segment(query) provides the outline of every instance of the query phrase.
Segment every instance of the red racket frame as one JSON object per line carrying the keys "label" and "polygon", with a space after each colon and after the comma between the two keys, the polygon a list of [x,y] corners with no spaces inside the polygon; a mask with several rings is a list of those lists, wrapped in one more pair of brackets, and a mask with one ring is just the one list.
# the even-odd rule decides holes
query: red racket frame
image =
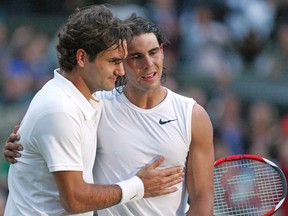
{"label": "red racket frame", "polygon": [[275,207],[275,208],[270,210],[270,211],[263,215],[264,216],[269,216],[275,213],[282,205],[285,200],[287,193],[287,183],[286,178],[283,172],[282,171],[276,164],[269,160],[260,156],[247,154],[239,154],[237,155],[232,155],[216,160],[214,164],[214,167],[216,167],[220,164],[225,163],[223,162],[235,161],[245,159],[257,160],[258,161],[269,164],[272,167],[278,172],[283,180],[283,189],[284,189],[281,201]]}

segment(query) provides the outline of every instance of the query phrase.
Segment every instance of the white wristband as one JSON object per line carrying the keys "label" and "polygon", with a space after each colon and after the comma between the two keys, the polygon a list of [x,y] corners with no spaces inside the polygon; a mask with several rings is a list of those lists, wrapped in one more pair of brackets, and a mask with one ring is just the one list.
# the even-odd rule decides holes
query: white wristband
{"label": "white wristband", "polygon": [[144,185],[142,181],[139,177],[135,176],[127,180],[125,180],[117,183],[115,184],[119,185],[122,191],[122,198],[119,204],[123,204],[128,202],[133,201],[140,199],[144,197]]}

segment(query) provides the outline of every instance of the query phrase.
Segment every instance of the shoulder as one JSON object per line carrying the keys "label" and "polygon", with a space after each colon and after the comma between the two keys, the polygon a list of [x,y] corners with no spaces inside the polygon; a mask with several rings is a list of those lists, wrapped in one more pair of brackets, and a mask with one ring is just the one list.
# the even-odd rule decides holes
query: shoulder
{"label": "shoulder", "polygon": [[27,113],[30,117],[30,114],[34,119],[40,121],[41,119],[45,119],[45,121],[52,121],[62,122],[66,117],[66,124],[68,119],[75,119],[79,120],[83,115],[83,113],[86,109],[85,103],[84,108],[81,109],[82,101],[77,102],[75,99],[65,94],[61,91],[59,91],[54,95],[45,93],[48,91],[46,88],[46,92],[42,91],[38,92],[38,94],[34,97],[29,106]]}
{"label": "shoulder", "polygon": [[184,102],[193,103],[193,104],[197,102],[193,99],[193,98],[182,95],[178,93],[174,92],[171,90],[167,88],[166,87],[167,91],[167,96],[170,97],[171,97],[180,101]]}
{"label": "shoulder", "polygon": [[203,120],[210,121],[210,119],[209,115],[205,109],[200,105],[197,103],[195,103],[193,107],[193,112],[192,116],[194,121],[201,121]]}
{"label": "shoulder", "polygon": [[213,128],[211,120],[209,115],[205,109],[200,105],[196,103],[193,107],[192,118],[193,125],[193,129],[192,133],[194,138],[197,137],[201,138],[202,137],[210,137],[210,136],[213,132]]}
{"label": "shoulder", "polygon": [[180,94],[174,92],[168,89],[167,90],[167,96],[165,102],[166,107],[168,105],[174,109],[180,115],[182,115],[186,117],[184,118],[191,119],[191,115],[193,112],[195,104],[197,104],[195,100],[192,98],[184,96]]}

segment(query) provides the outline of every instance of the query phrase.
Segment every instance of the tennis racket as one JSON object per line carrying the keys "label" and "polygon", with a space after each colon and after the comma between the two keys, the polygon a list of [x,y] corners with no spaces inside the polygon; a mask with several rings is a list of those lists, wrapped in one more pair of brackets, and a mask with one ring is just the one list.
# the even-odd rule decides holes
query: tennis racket
{"label": "tennis racket", "polygon": [[287,190],[287,184],[285,176],[279,167],[272,162],[259,156],[243,154],[245,155],[234,155],[219,159],[214,164],[214,216],[226,216],[230,215],[237,216],[269,216],[275,213],[281,206],[286,198]]}

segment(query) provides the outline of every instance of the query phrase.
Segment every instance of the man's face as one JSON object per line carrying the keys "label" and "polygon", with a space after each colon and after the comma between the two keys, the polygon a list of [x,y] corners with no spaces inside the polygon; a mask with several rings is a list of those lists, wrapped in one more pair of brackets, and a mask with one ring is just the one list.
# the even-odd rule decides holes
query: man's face
{"label": "man's face", "polygon": [[128,44],[128,55],[124,62],[124,67],[128,81],[126,88],[133,88],[139,91],[147,91],[152,90],[160,86],[160,81],[162,73],[164,56],[163,53],[163,45],[160,46],[155,35],[152,33],[146,33],[138,36],[134,36],[132,40]]}
{"label": "man's face", "polygon": [[107,50],[103,51],[97,55],[96,59],[92,62],[87,61],[84,67],[85,81],[88,87],[94,92],[98,90],[112,90],[115,86],[115,82],[118,76],[122,76],[125,74],[123,66],[123,61],[127,54],[127,43],[125,43],[124,50],[120,47],[116,48],[116,45]]}

